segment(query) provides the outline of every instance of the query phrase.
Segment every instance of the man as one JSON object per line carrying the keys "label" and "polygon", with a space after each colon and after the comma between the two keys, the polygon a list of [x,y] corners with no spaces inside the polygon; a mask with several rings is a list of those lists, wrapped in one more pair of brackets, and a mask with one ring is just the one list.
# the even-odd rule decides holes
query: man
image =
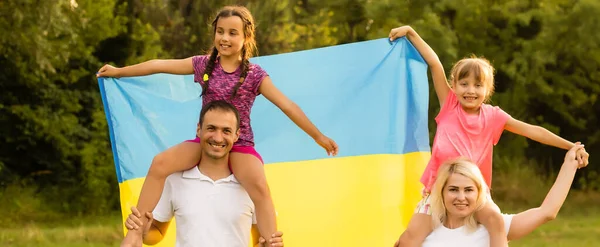
{"label": "man", "polygon": [[[143,243],[150,245],[155,244],[162,240],[173,217],[175,217],[177,226],[176,241],[176,247],[199,246],[231,246],[248,247],[252,227],[255,240],[257,235],[254,204],[247,193],[234,177],[229,168],[228,163],[230,150],[239,136],[239,116],[235,107],[224,101],[214,101],[205,105],[201,110],[197,133],[202,145],[202,158],[198,166],[186,171],[173,174],[167,178],[162,196],[153,213],[146,213],[146,217],[153,220],[144,230]],[[141,224],[140,214],[136,208],[132,206],[132,212],[125,223],[128,229],[137,229]],[[283,246],[282,233],[277,231],[271,238],[268,243],[261,237],[257,246]]]}

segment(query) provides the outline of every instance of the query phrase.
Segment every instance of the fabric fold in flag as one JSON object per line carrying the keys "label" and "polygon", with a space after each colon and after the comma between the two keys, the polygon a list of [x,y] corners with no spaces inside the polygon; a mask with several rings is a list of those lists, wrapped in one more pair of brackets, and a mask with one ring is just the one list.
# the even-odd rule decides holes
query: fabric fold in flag
{"label": "fabric fold in flag", "polygon": [[[387,39],[381,39],[276,55],[252,58],[251,62],[258,64],[268,72],[274,84],[287,96],[298,105],[321,131],[339,144],[339,154],[335,157],[328,157],[324,149],[298,127],[278,108],[262,96],[257,97],[251,116],[257,150],[263,157],[268,180],[276,209],[279,229],[284,232],[285,246],[391,246],[406,226],[420,198],[420,177],[430,156],[428,125],[428,94],[427,65],[409,41],[403,38],[392,42]],[[99,78],[99,84],[108,124],[120,192],[123,220],[130,212],[130,207],[136,205],[141,187],[154,156],[169,147],[188,139],[194,138],[201,106],[201,87],[193,81],[193,75],[154,74],[149,76],[122,78]],[[174,246],[175,224],[171,224],[167,237],[156,246]]]}

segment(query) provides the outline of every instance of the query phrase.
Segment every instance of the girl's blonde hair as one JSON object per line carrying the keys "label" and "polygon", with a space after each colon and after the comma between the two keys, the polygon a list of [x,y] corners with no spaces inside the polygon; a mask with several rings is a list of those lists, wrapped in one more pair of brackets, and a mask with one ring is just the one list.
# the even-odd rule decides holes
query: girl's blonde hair
{"label": "girl's blonde hair", "polygon": [[[447,218],[447,210],[445,206],[443,192],[448,180],[452,174],[459,174],[473,180],[478,190],[478,194],[475,207],[477,212],[486,202],[488,187],[484,180],[483,176],[477,165],[465,158],[460,158],[447,161],[439,168],[437,177],[431,192],[431,206],[433,225],[436,228],[443,224]],[[474,231],[477,227],[474,212],[464,219],[464,225],[469,232]]]}
{"label": "girl's blonde hair", "polygon": [[487,90],[486,95],[484,102],[488,102],[494,92],[495,87],[494,84],[494,76],[495,70],[490,61],[482,57],[477,57],[473,55],[467,58],[464,58],[455,63],[452,69],[450,74],[450,78],[451,86],[454,87],[458,81],[469,76],[473,73],[475,79],[485,85]]}

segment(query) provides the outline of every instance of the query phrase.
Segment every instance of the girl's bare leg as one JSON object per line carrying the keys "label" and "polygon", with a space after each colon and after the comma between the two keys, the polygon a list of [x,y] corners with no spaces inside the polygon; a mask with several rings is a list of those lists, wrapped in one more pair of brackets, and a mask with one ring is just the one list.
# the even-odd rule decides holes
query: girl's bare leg
{"label": "girl's bare leg", "polygon": [[230,160],[233,172],[236,178],[248,193],[254,204],[256,209],[257,224],[261,236],[268,241],[277,230],[275,211],[273,201],[271,197],[270,190],[268,186],[263,164],[258,158],[250,154],[231,152],[230,155]]}

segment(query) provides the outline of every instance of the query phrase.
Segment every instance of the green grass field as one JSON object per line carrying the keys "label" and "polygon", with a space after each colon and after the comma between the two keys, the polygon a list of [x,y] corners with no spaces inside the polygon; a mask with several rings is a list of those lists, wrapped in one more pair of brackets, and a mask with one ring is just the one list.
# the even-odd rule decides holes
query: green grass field
{"label": "green grass field", "polygon": [[104,217],[97,217],[82,219],[74,219],[52,224],[44,223],[30,223],[19,226],[8,228],[0,228],[0,246],[29,247],[95,247],[118,246],[119,242],[122,237],[121,223],[119,215]]}
{"label": "green grass field", "polygon": [[[7,228],[0,229],[0,246],[31,247],[99,247],[117,246],[122,235],[120,225],[120,217],[116,216],[91,218],[83,220],[75,220],[54,225],[40,224],[28,224],[21,227]],[[582,212],[568,212],[560,214],[558,218],[538,229],[523,239],[511,242],[510,247],[539,247],[543,246],[564,247],[578,246],[582,247],[593,246],[600,246],[600,218],[595,210]]]}
{"label": "green grass field", "polygon": [[559,215],[557,219],[539,228],[527,237],[510,243],[510,247],[544,247],[548,246],[557,247],[575,247],[600,246],[600,218],[598,214],[588,215],[581,214],[579,215]]}
{"label": "green grass field", "polygon": [[[104,217],[75,217],[69,218],[47,211],[46,204],[28,190],[16,190],[0,193],[0,201],[7,202],[0,205],[0,211],[4,214],[0,219],[0,247],[93,247],[118,246],[123,235],[120,214],[116,212]],[[557,218],[541,227],[525,238],[511,242],[510,247],[539,247],[543,246],[564,247],[577,247],[600,246],[600,192],[571,191]],[[497,187],[493,196],[504,213],[516,213],[529,208],[539,206],[550,186],[550,181],[544,180],[529,170],[517,169],[526,172],[499,173],[497,183],[506,187]],[[394,246],[391,242],[389,247]]]}

